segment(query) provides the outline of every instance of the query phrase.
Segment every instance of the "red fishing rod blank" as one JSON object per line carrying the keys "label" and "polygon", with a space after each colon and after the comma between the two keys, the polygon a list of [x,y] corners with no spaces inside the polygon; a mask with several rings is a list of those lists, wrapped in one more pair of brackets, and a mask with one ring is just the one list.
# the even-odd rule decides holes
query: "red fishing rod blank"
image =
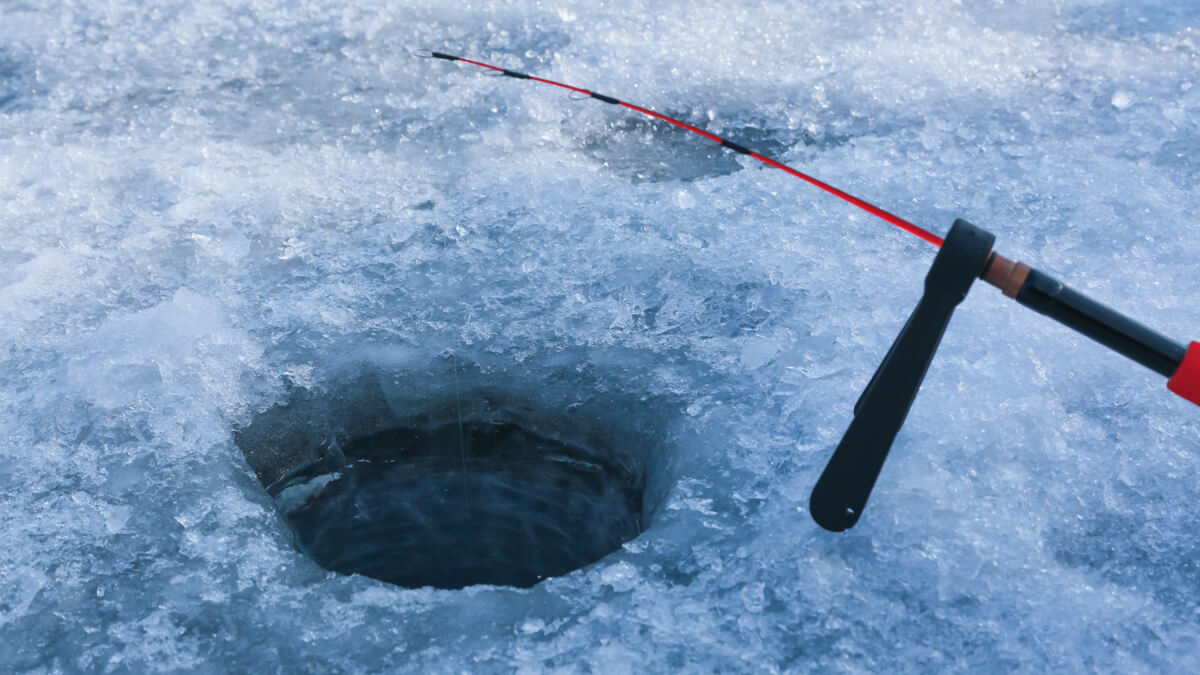
{"label": "red fishing rod blank", "polygon": [[422,55],[434,58],[465,63],[486,69],[510,77],[542,83],[585,95],[606,103],[623,107],[684,129],[734,151],[751,157],[767,165],[786,172],[811,184],[889,223],[938,247],[942,246],[943,239],[925,229],[868,202],[773,159],[697,127],[660,113],[582,88],[514,71],[478,61],[438,52],[431,51]]}

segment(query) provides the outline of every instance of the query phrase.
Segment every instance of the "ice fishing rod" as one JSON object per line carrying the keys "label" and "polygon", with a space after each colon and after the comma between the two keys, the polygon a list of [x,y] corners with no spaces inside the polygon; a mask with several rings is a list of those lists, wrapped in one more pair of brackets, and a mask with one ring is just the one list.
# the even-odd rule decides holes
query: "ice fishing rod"
{"label": "ice fishing rod", "polygon": [[892,445],[910,409],[955,308],[962,302],[976,278],[984,280],[1021,304],[1055,320],[1168,378],[1168,390],[1200,406],[1200,342],[1193,341],[1188,348],[1069,288],[1052,277],[1021,262],[1015,262],[993,251],[994,235],[959,218],[944,239],[896,215],[782,163],[702,129],[660,113],[585,89],[440,52],[420,50],[416,56],[466,63],[513,78],[547,84],[637,112],[695,133],[724,147],[785,171],[940,248],[925,279],[924,293],[854,407],[851,423],[817,482],[810,497],[810,514],[819,525],[831,531],[844,531],[858,522]]}

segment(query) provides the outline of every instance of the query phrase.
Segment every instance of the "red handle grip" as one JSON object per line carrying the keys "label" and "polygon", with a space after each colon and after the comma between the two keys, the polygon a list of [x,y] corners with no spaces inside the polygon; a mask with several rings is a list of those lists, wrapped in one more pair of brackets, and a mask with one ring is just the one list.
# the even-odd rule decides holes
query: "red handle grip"
{"label": "red handle grip", "polygon": [[1172,377],[1168,382],[1168,388],[1173,392],[1196,405],[1200,405],[1200,342],[1192,342],[1179,367]]}

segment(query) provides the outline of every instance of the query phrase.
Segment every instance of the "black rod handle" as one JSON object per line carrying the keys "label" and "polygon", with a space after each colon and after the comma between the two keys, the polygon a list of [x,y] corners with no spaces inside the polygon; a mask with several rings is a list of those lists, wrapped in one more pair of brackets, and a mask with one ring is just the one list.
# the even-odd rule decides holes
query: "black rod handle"
{"label": "black rod handle", "polygon": [[1090,299],[1050,276],[1032,268],[1016,296],[1018,302],[1065,325],[1164,376],[1171,377],[1178,369],[1186,353],[1185,347],[1118,312]]}
{"label": "black rod handle", "polygon": [[1022,304],[1069,327],[1168,378],[1168,389],[1191,402],[1200,405],[1200,343],[1194,342],[1186,347],[1107,307],[1066,286],[1058,280],[1023,263],[1015,262],[997,254],[992,256],[982,278]]}
{"label": "black rod handle", "polygon": [[993,235],[959,219],[952,227],[926,278],[924,294],[856,405],[854,418],[814,488],[810,498],[810,513],[819,526],[832,531],[843,531],[853,526],[860,517],[892,445],[909,411],[955,308],[965,297],[973,281],[982,271],[991,253]]}
{"label": "black rod handle", "polygon": [[861,515],[893,442],[906,417],[951,316],[956,303],[926,295],[915,309],[910,322],[894,343],[890,357],[883,362],[860,400],[850,425],[814,487],[810,500],[810,512],[815,521],[826,530],[843,531],[853,526]]}

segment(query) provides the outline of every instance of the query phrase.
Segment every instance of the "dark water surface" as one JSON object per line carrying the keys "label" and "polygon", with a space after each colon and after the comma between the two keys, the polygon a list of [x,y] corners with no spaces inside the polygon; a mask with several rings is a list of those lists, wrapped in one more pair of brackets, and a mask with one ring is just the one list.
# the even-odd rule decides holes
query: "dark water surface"
{"label": "dark water surface", "polygon": [[330,481],[329,462],[297,472],[274,491],[286,500],[288,490],[304,490],[329,481],[322,491],[286,514],[298,546],[322,567],[348,574],[357,573],[402,586],[454,589],[476,584],[529,587],[548,577],[558,576],[596,561],[641,533],[643,479],[637,472],[584,449],[535,434],[511,423],[467,422],[430,429],[398,428],[359,438],[344,447],[345,463]]}

